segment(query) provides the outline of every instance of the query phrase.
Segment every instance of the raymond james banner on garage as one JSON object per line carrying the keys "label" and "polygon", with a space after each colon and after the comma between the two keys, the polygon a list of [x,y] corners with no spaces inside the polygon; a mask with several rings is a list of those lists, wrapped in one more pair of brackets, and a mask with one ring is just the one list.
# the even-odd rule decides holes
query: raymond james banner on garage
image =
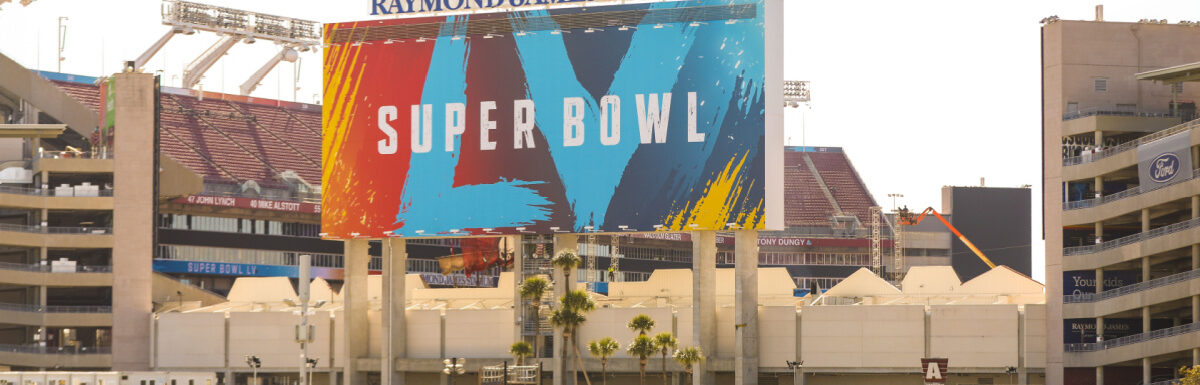
{"label": "raymond james banner on garage", "polygon": [[1139,183],[1143,190],[1155,188],[1190,179],[1192,171],[1192,162],[1190,150],[1190,132],[1184,132],[1138,146],[1138,165]]}

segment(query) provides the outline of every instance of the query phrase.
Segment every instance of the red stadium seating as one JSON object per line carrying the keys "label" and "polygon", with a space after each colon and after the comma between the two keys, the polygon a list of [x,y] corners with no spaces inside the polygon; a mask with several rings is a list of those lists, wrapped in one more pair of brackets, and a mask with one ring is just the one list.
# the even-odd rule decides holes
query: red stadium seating
{"label": "red stadium seating", "polygon": [[[264,184],[278,184],[278,175],[285,171],[293,171],[311,185],[319,186],[321,182],[320,162],[321,156],[321,118],[319,109],[304,110],[214,99],[200,99],[193,97],[165,93],[160,97],[161,114],[160,151],[209,180],[229,182],[241,182],[252,180]],[[94,110],[99,111],[99,87],[93,84],[54,81],[58,87]]]}

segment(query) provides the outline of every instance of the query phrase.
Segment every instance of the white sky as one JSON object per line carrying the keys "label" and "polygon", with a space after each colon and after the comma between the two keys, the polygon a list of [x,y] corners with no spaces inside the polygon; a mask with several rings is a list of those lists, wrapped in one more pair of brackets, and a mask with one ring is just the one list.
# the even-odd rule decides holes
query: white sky
{"label": "white sky", "polygon": [[[974,186],[984,177],[988,186],[1034,185],[1033,222],[1034,278],[1044,281],[1044,252],[1040,226],[1040,18],[1055,14],[1065,19],[1092,19],[1095,1],[1078,1],[985,3],[969,1],[786,1],[785,78],[812,81],[814,102],[810,111],[791,109],[786,113],[787,136],[793,145],[844,147],[879,204],[891,208],[890,192],[906,195],[898,202],[911,208],[940,207],[940,188],[945,185]],[[62,72],[95,76],[116,71],[124,60],[132,60],[168,30],[161,23],[159,0],[38,0],[26,8],[14,3],[0,5],[0,52],[31,68],[55,71],[57,17],[69,17]],[[302,0],[205,0],[212,4],[325,22],[369,19],[369,0],[332,1]],[[269,42],[238,45],[206,74],[203,89],[236,94],[239,85],[277,51]],[[1135,21],[1139,19],[1200,20],[1200,2],[1136,0],[1105,3],[1106,20]],[[163,70],[164,85],[178,85],[184,67],[218,38],[211,34],[200,34],[175,37],[147,66],[146,71]],[[291,81],[295,67],[285,62],[267,77],[253,96],[293,100]],[[320,56],[314,53],[301,54],[299,102],[313,102],[320,91]]]}

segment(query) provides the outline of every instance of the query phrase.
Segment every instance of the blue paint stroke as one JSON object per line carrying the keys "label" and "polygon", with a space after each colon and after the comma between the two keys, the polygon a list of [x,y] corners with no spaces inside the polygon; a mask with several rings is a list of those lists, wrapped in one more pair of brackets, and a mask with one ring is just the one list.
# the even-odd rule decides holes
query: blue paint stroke
{"label": "blue paint stroke", "polygon": [[[487,224],[493,227],[507,227],[528,225],[549,219],[552,202],[537,194],[536,188],[543,183],[517,180],[504,180],[496,183],[453,187],[455,168],[460,158],[461,143],[455,143],[456,152],[444,152],[444,131],[438,128],[445,128],[445,103],[466,103],[466,67],[471,48],[466,39],[455,40],[450,37],[437,38],[420,103],[434,105],[432,123],[434,130],[432,149],[427,153],[413,153],[396,220],[400,226],[394,232],[412,236],[418,230],[424,230],[430,235],[452,229],[464,229]],[[443,36],[449,35],[456,36],[466,34],[467,16],[450,16],[443,25]],[[394,122],[405,126],[411,122]]]}

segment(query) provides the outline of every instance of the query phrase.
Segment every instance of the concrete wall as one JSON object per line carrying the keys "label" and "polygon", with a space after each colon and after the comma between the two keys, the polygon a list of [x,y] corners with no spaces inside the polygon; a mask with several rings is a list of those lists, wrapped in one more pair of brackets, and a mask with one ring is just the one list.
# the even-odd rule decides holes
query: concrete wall
{"label": "concrete wall", "polygon": [[299,363],[299,346],[294,340],[294,325],[298,325],[299,317],[290,312],[231,312],[229,316],[229,355],[232,363],[242,362],[239,358],[249,355],[255,355],[261,359],[263,368],[271,368],[296,367]]}
{"label": "concrete wall", "polygon": [[1017,305],[944,305],[930,307],[930,356],[947,358],[957,367],[994,367],[1017,366],[1018,330]]}
{"label": "concrete wall", "polygon": [[[637,334],[626,326],[635,315],[646,314],[656,322],[655,327],[647,333],[651,337],[662,332],[671,332],[673,319],[671,309],[667,308],[598,308],[587,315],[587,321],[581,328],[579,341],[581,350],[586,349],[587,342],[605,337],[610,337],[620,343],[621,349],[613,358],[629,358],[624,350]],[[690,330],[690,308],[688,320]],[[676,336],[679,341],[685,341]]]}
{"label": "concrete wall", "polygon": [[508,357],[511,344],[515,341],[514,328],[510,326],[514,317],[512,309],[495,309],[493,310],[447,310],[445,314],[445,342],[446,356],[451,357],[476,358],[487,358]]}
{"label": "concrete wall", "polygon": [[780,306],[764,306],[759,308],[758,320],[759,324],[759,351],[760,367],[786,367],[785,361],[795,360],[796,354],[796,307]]}
{"label": "concrete wall", "polygon": [[[409,358],[440,358],[441,334],[441,310],[406,310],[406,350]],[[507,326],[511,319],[506,321],[504,325],[495,325],[495,327]],[[510,345],[513,340],[508,340]]]}
{"label": "concrete wall", "polygon": [[801,357],[805,362],[805,367],[888,367],[917,368],[924,353],[924,305],[907,306],[829,306],[809,307],[803,308],[801,330],[803,340]]}
{"label": "concrete wall", "polygon": [[1024,334],[1025,359],[1024,363],[1026,367],[1045,368],[1047,347],[1045,342],[1047,337],[1046,328],[1046,305],[1025,305],[1025,329]]}
{"label": "concrete wall", "polygon": [[156,366],[160,368],[178,367],[183,368],[194,368],[205,367],[220,368],[225,366],[225,313],[163,313],[158,315],[156,327],[158,331],[155,338]]}

